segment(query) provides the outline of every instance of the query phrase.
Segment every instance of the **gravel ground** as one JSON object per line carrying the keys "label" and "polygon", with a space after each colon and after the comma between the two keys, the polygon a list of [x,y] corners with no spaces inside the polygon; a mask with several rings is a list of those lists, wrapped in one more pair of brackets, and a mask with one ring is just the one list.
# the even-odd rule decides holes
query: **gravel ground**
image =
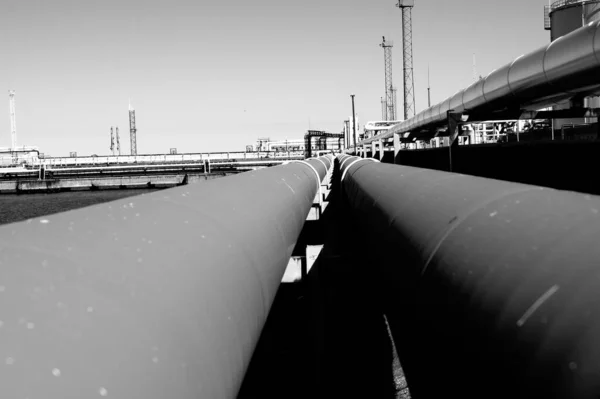
{"label": "gravel ground", "polygon": [[398,354],[396,348],[387,319],[384,314],[385,323],[387,328],[388,336],[390,340],[393,352],[393,361],[392,365],[393,369],[394,383],[396,392],[396,399],[410,399],[411,397],[410,392],[402,367],[400,363]]}

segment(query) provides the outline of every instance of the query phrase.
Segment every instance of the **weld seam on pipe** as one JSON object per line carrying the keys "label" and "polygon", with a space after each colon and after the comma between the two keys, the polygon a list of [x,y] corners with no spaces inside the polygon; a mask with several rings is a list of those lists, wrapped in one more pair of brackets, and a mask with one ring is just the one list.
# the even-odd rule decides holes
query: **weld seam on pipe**
{"label": "weld seam on pipe", "polygon": [[318,158],[313,158],[316,160],[317,160],[323,164],[327,172],[329,169],[328,167],[322,159]]}
{"label": "weld seam on pipe", "polygon": [[322,205],[322,198],[321,183],[320,176],[316,168],[306,161],[300,160],[301,161],[296,161],[294,162],[304,164],[310,167],[314,172],[316,176],[317,181],[318,193],[319,201],[319,205]]}
{"label": "weld seam on pipe", "polygon": [[361,158],[356,160],[355,160],[348,165],[343,172],[341,177],[341,181],[343,182],[346,174],[351,167],[356,163],[362,161],[368,161],[379,162],[378,160],[371,158]]}
{"label": "weld seam on pipe", "polygon": [[359,158],[354,156],[353,156],[349,156],[345,158],[340,165],[340,170],[342,169],[346,161],[353,158]]}

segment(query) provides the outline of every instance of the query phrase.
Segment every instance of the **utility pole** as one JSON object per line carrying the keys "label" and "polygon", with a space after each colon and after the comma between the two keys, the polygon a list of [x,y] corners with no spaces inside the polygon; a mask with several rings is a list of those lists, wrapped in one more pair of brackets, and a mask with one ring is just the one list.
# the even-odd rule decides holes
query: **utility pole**
{"label": "utility pole", "polygon": [[428,86],[427,90],[428,94],[428,107],[431,107],[430,92],[430,78],[429,63],[428,66]]}
{"label": "utility pole", "polygon": [[397,5],[402,11],[403,52],[404,89],[404,121],[415,115],[414,79],[413,76],[413,64],[412,41],[412,22],[411,11],[414,6],[414,0],[399,0]]}
{"label": "utility pole", "polygon": [[137,147],[136,134],[137,128],[136,130],[135,111],[131,105],[131,101],[129,101],[129,111],[130,133],[130,147],[131,155],[137,155]]}
{"label": "utility pole", "polygon": [[9,90],[10,117],[11,125],[11,147],[14,152],[17,146],[17,135],[16,126],[15,103],[15,90]]}
{"label": "utility pole", "polygon": [[112,125],[111,127],[111,142],[110,149],[112,153],[112,155],[115,155],[115,151],[114,136],[114,131]]}
{"label": "utility pole", "polygon": [[121,154],[120,142],[119,133],[119,129],[117,125],[116,130],[116,142],[117,150],[119,157]]}
{"label": "utility pole", "polygon": [[352,118],[353,136],[354,150],[356,153],[356,124],[355,109],[355,105],[354,100],[355,94],[351,94],[352,108]]}
{"label": "utility pole", "polygon": [[386,107],[386,114],[384,120],[392,121],[396,119],[396,105],[394,99],[394,92],[392,78],[392,51],[393,43],[386,41],[384,36],[382,42],[380,45],[384,50],[384,61],[385,83]]}

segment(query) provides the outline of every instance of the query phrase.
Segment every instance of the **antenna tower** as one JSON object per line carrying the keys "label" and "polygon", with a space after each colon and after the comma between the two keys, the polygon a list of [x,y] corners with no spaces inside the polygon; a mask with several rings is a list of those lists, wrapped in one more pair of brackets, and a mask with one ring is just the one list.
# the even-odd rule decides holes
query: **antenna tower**
{"label": "antenna tower", "polygon": [[111,128],[111,142],[110,149],[112,153],[112,155],[115,155],[114,135],[114,131],[112,125]]}
{"label": "antenna tower", "polygon": [[15,150],[17,146],[17,137],[16,127],[15,104],[15,99],[14,101],[15,91],[13,90],[9,90],[10,115],[11,127],[11,146],[12,150]]}
{"label": "antenna tower", "polygon": [[119,129],[117,125],[116,130],[116,142],[117,150],[119,157],[121,154],[120,142],[119,135]]}
{"label": "antenna tower", "polygon": [[384,50],[385,81],[386,107],[386,112],[383,120],[396,120],[396,105],[394,99],[392,76],[392,51],[393,43],[385,41],[385,37],[383,37],[383,41],[380,45]]}
{"label": "antenna tower", "polygon": [[476,61],[476,57],[474,53],[473,54],[473,80],[476,81],[478,80],[477,77]]}
{"label": "antenna tower", "polygon": [[137,149],[136,132],[135,111],[132,107],[130,101],[129,104],[129,111],[130,133],[130,143],[131,155],[137,155]]}
{"label": "antenna tower", "polygon": [[386,102],[383,97],[380,98],[381,104],[381,109],[382,113],[381,120],[386,120],[386,115],[387,115],[386,111],[387,107]]}
{"label": "antenna tower", "polygon": [[411,11],[414,6],[414,0],[399,0],[397,5],[402,11],[403,52],[404,89],[404,119],[406,120],[415,115],[414,81],[413,74],[412,32],[412,22]]}

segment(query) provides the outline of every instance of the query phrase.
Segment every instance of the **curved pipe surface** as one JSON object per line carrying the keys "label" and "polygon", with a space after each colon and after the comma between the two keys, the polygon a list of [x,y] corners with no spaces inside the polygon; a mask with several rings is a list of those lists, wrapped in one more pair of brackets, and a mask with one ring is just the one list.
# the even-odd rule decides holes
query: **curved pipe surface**
{"label": "curved pipe surface", "polygon": [[[430,128],[445,122],[447,118],[446,112],[452,108],[456,112],[501,111],[508,108],[520,107],[524,109],[538,109],[551,104],[577,96],[585,96],[597,93],[600,89],[600,21],[595,21],[557,39],[548,45],[521,56],[491,73],[448,99],[432,106],[411,118],[396,125],[384,133],[365,140],[361,143],[367,144],[372,141],[415,130]],[[459,100],[458,96],[462,96],[462,105]]]}
{"label": "curved pipe surface", "polygon": [[596,240],[600,233],[600,197],[443,172],[370,162],[362,162],[348,169],[343,183],[344,196],[361,231],[369,231],[365,244],[383,249],[371,252],[377,257],[369,266],[369,271],[380,274],[385,307],[413,397],[441,397],[451,389],[464,398],[599,398],[600,354],[600,247]]}
{"label": "curved pipe surface", "polygon": [[[305,163],[289,164],[161,191],[0,227],[0,396],[8,398],[133,398],[160,399],[235,398],[291,254],[317,192],[315,172]],[[326,170],[320,161],[309,160],[323,179]]]}

